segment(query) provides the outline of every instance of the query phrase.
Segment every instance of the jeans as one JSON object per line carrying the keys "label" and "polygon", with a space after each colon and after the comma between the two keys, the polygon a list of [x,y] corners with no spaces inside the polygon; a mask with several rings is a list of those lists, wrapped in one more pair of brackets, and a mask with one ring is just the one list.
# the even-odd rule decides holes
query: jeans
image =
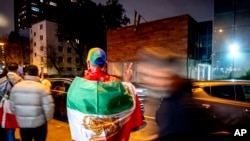
{"label": "jeans", "polygon": [[22,141],[32,141],[33,138],[34,140],[35,141],[46,141],[47,131],[47,123],[44,124],[38,127],[34,128],[20,128],[20,132],[21,138]]}
{"label": "jeans", "polygon": [[15,141],[15,129],[5,129],[6,131],[6,136],[8,141]]}

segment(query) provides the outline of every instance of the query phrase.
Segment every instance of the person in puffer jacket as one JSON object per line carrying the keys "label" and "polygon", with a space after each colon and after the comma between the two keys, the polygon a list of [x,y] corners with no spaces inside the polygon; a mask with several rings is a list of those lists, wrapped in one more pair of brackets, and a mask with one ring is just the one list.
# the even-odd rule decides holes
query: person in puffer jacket
{"label": "person in puffer jacket", "polygon": [[34,65],[30,65],[25,68],[25,73],[24,80],[15,85],[12,89],[10,95],[10,107],[11,111],[15,114],[20,128],[20,135],[22,141],[29,141],[33,139],[36,141],[45,141],[47,134],[47,122],[53,118],[55,105],[52,97],[49,88],[41,83],[39,76],[38,67]]}

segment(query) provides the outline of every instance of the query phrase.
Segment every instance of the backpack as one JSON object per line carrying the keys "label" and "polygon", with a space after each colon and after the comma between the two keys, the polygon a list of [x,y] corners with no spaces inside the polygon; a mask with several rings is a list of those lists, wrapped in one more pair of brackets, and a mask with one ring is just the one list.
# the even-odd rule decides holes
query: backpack
{"label": "backpack", "polygon": [[[10,78],[6,75],[0,79],[0,101],[1,101],[3,96],[5,96],[3,95],[7,93],[11,90],[8,89],[12,89],[10,88],[14,86],[13,85],[9,79]],[[9,87],[10,84],[11,87]]]}

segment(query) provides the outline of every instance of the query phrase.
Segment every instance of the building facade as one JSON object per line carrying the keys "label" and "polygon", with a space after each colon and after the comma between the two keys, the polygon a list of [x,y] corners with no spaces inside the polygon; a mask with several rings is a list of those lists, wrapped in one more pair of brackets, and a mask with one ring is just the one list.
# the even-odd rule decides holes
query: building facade
{"label": "building facade", "polygon": [[213,51],[212,60],[212,73],[213,79],[237,78],[240,78],[246,74],[246,72],[250,70],[250,65],[247,61],[250,55],[250,39],[249,41],[250,33],[250,0],[214,0],[215,7],[214,13],[213,36],[213,48],[212,53]]}
{"label": "building facade", "polygon": [[[149,48],[162,47],[168,48],[170,50],[175,53],[180,54],[185,57],[180,67],[184,68],[178,72],[184,76],[191,79],[210,79],[210,75],[211,66],[210,68],[211,63],[210,56],[211,56],[212,28],[212,22],[205,22],[201,24],[195,21],[191,16],[187,15],[181,15],[179,16],[173,17],[139,24],[136,30],[135,30],[134,26],[129,26],[117,29],[109,30],[107,33],[107,38],[108,70],[109,73],[118,76],[122,76],[122,68],[124,62],[134,62],[134,67],[136,67],[136,53],[140,48],[145,47]],[[136,81],[136,71],[134,71],[134,76],[133,81]]]}
{"label": "building facade", "polygon": [[58,26],[57,23],[52,22],[45,20],[38,23],[32,25],[30,29],[30,43],[31,51],[30,56],[31,60],[30,63],[38,66],[41,73],[56,74],[60,73],[63,75],[76,75],[77,73],[77,65],[79,65],[79,57],[78,59],[76,53],[73,49],[66,41],[61,42],[56,35]]}

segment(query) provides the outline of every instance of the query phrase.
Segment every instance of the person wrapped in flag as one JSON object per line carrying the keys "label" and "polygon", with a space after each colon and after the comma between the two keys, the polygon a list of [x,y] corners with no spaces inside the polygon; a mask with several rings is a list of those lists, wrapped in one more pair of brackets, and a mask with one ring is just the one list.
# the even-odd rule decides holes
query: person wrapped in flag
{"label": "person wrapped in flag", "polygon": [[87,70],[84,77],[75,77],[68,91],[67,100],[67,113],[71,134],[72,140],[75,141],[128,141],[131,130],[138,127],[142,125],[143,121],[138,98],[136,94],[135,87],[129,82],[133,76],[131,71],[132,63],[128,68],[126,64],[124,68],[125,70],[123,75],[124,82],[113,76],[108,75],[105,70],[106,64],[106,55],[104,51],[100,48],[95,47],[89,50],[87,58]]}

